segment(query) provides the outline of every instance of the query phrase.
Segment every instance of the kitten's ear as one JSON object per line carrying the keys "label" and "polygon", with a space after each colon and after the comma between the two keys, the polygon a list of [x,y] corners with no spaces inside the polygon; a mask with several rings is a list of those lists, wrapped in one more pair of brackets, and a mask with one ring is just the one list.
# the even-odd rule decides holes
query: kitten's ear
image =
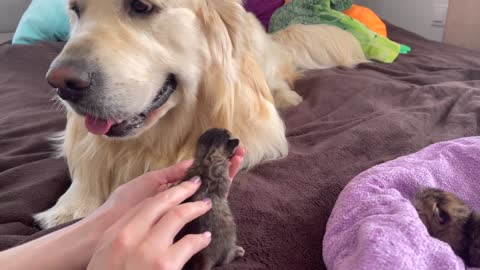
{"label": "kitten's ear", "polygon": [[438,222],[439,224],[443,225],[447,223],[450,219],[449,214],[438,206],[438,204],[436,204],[433,213],[434,213],[434,217]]}
{"label": "kitten's ear", "polygon": [[226,151],[229,153],[233,153],[234,151],[238,146],[240,142],[238,139],[231,139],[227,142]]}

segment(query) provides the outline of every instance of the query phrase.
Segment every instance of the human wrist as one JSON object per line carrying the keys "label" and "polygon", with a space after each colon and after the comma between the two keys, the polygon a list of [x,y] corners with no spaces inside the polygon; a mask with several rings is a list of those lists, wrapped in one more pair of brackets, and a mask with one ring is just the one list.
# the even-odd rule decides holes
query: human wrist
{"label": "human wrist", "polygon": [[67,270],[86,269],[88,264],[99,241],[108,227],[109,221],[108,215],[104,213],[99,213],[94,216],[86,218],[74,224],[40,238],[0,253],[0,265],[6,269],[16,270],[31,269]]}
{"label": "human wrist", "polygon": [[78,226],[83,227],[87,227],[94,231],[96,234],[100,234],[100,238],[106,230],[118,220],[118,217],[122,215],[122,211],[117,207],[113,205],[109,205],[107,201],[107,203],[103,205],[94,212],[80,221],[78,222]]}
{"label": "human wrist", "polygon": [[[54,252],[51,256],[52,267],[46,267],[41,269],[77,269],[85,270],[101,238],[110,225],[110,218],[107,213],[95,213],[88,217],[87,217],[72,225],[52,234],[51,241],[45,241],[48,243],[38,251],[45,253],[45,250],[53,250],[58,249],[63,251]],[[61,262],[58,264],[55,262]]]}
{"label": "human wrist", "polygon": [[[68,228],[64,235],[64,239],[60,240],[61,245],[71,245],[65,255],[69,258],[70,269],[86,269],[87,266],[96,248],[106,229],[104,226],[104,216],[100,216],[94,219],[86,219],[82,220]],[[70,239],[72,244],[68,243]]]}

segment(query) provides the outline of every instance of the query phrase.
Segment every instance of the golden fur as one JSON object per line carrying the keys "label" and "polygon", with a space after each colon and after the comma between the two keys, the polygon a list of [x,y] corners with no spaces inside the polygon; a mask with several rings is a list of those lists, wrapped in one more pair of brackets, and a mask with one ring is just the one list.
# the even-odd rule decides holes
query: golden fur
{"label": "golden fur", "polygon": [[[199,135],[206,130],[213,127],[230,129],[248,150],[244,165],[250,167],[262,161],[284,157],[288,151],[284,124],[276,110],[301,103],[301,97],[292,90],[294,81],[299,75],[299,68],[321,68],[341,65],[351,67],[366,60],[358,42],[352,35],[338,28],[327,26],[292,26],[271,36],[267,35],[255,17],[244,10],[241,0],[149,0],[163,9],[153,21],[125,22],[125,15],[117,11],[124,1],[118,0],[76,0],[85,11],[80,20],[72,15],[73,30],[71,38],[56,61],[67,59],[80,54],[94,54],[101,62],[101,68],[109,75],[110,87],[106,87],[105,92],[109,97],[105,105],[133,112],[152,99],[166,69],[176,71],[180,81],[177,89],[167,102],[150,117],[147,126],[135,136],[124,139],[111,139],[89,133],[84,125],[84,117],[68,109],[68,125],[61,137],[61,155],[66,157],[73,184],[52,208],[34,217],[45,228],[88,215],[102,204],[116,187],[148,171],[164,168],[181,160],[191,158]],[[141,34],[138,28],[147,31],[149,35]]]}

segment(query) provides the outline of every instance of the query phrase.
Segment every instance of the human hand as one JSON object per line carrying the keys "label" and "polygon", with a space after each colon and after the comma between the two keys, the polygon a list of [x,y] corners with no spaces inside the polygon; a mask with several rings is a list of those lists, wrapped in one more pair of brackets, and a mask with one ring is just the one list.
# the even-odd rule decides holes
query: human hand
{"label": "human hand", "polygon": [[[180,204],[195,193],[200,186],[200,180],[194,181],[188,181],[166,190],[169,183],[176,182],[184,176],[187,168],[191,165],[191,161],[185,161],[165,170],[149,173],[126,184],[113,193],[106,205],[107,209],[131,209],[127,211],[123,211],[124,215],[106,231],[103,237],[100,241],[87,269],[182,269],[183,265],[195,254],[210,244],[210,231],[197,235],[188,235],[173,244],[174,238],[185,225],[194,219],[206,213],[211,207],[211,201],[205,201]],[[230,175],[232,179],[238,173],[245,153],[245,149],[238,148],[231,160]]]}
{"label": "human hand", "polygon": [[[146,199],[168,189],[171,184],[177,182],[185,176],[187,170],[192,164],[192,160],[188,160],[177,164],[171,167],[162,170],[150,172],[124,184],[118,188],[112,193],[107,202],[91,215],[85,219],[86,221],[94,219],[102,219],[104,226],[110,226],[113,222],[117,220],[125,213]],[[232,180],[240,169],[246,150],[239,146],[235,151],[234,155],[231,159],[229,172]]]}
{"label": "human hand", "polygon": [[194,219],[206,213],[211,207],[211,200],[180,204],[195,193],[200,186],[201,180],[197,177],[189,181],[184,182],[142,202],[129,211],[105,233],[99,243],[87,269],[93,270],[98,269],[126,270],[133,269],[181,269],[190,258],[209,244],[211,239],[210,231],[195,235],[187,235],[177,242],[173,243],[175,237],[184,226]]}

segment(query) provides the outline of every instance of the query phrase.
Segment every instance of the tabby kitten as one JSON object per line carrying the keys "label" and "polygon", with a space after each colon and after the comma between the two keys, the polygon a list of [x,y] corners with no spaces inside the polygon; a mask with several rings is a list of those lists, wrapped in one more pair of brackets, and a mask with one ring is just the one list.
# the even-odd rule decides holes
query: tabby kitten
{"label": "tabby kitten", "polygon": [[199,175],[202,181],[201,188],[186,202],[194,202],[210,198],[212,202],[212,207],[209,212],[188,224],[181,234],[198,234],[209,230],[212,234],[212,239],[210,245],[192,258],[188,265],[195,270],[209,270],[218,265],[228,264],[238,257],[242,257],[245,252],[243,248],[237,245],[236,225],[227,200],[227,196],[231,183],[229,176],[230,159],[234,156],[235,150],[239,144],[239,140],[232,138],[230,132],[224,129],[210,129],[200,136],[196,148],[193,165],[188,169],[187,174],[184,178],[185,181]]}
{"label": "tabby kitten", "polygon": [[449,244],[457,255],[463,259],[468,266],[475,267],[480,267],[480,216],[469,208],[464,202],[452,193],[438,189],[428,188],[417,192],[413,200],[413,204],[418,212],[420,218],[425,225],[430,235]]}

